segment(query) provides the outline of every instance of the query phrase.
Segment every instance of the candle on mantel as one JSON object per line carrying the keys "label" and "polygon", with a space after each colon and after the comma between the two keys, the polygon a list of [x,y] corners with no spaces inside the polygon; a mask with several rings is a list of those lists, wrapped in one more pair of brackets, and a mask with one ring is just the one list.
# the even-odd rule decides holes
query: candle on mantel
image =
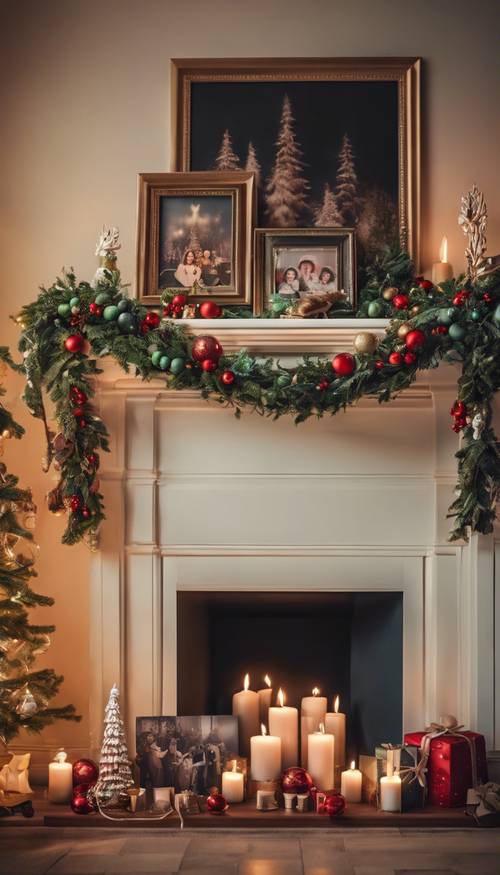
{"label": "candle on mantel", "polygon": [[341,771],[345,768],[346,718],[345,714],[339,711],[340,702],[338,694],[334,702],[334,711],[326,713],[325,722],[325,726],[326,732],[334,735],[335,739],[335,774],[336,782],[335,786],[337,786]]}
{"label": "candle on mantel", "polygon": [[263,723],[261,726],[261,734],[251,738],[251,776],[254,781],[264,781],[275,780],[281,776],[281,765],[282,743],[280,737],[272,735],[267,735],[266,727]]}
{"label": "candle on mantel", "polygon": [[301,764],[303,768],[307,768],[307,758],[308,736],[319,729],[320,723],[324,723],[327,709],[327,698],[319,695],[320,691],[317,686],[313,688],[311,696],[303,697],[301,701]]}
{"label": "candle on mantel", "polygon": [[244,777],[243,773],[237,771],[237,761],[234,759],[231,771],[224,771],[222,774],[222,794],[228,803],[238,803],[243,801],[244,797]]}
{"label": "candle on mantel", "polygon": [[264,680],[266,687],[258,690],[259,702],[259,708],[260,724],[268,724],[268,712],[271,705],[273,691],[270,677],[266,673]]}
{"label": "candle on mantel", "polygon": [[439,256],[440,260],[432,265],[432,283],[437,286],[444,281],[452,279],[453,271],[451,264],[447,261],[448,253],[448,244],[447,237],[443,236],[441,243]]}
{"label": "candle on mantel", "polygon": [[345,798],[346,802],[350,802],[357,803],[361,802],[362,792],[362,775],[361,771],[355,768],[355,763],[353,760],[351,763],[350,769],[343,771],[341,775],[341,793]]}
{"label": "candle on mantel", "polygon": [[238,717],[239,729],[239,740],[240,754],[248,758],[250,754],[250,738],[259,732],[259,698],[258,693],[249,689],[250,683],[249,673],[246,673],[244,680],[244,689],[233,695],[232,706],[232,715]]}
{"label": "candle on mantel", "polygon": [[334,788],[334,754],[335,740],[333,735],[325,732],[325,724],[321,723],[318,731],[309,735],[308,742],[308,771],[317,789],[325,791]]}
{"label": "candle on mantel", "polygon": [[391,755],[392,751],[388,749],[387,754],[387,775],[380,778],[380,806],[381,810],[393,812],[397,812],[401,811],[401,780],[399,774],[394,774],[394,761]]}
{"label": "candle on mantel", "polygon": [[277,698],[278,706],[269,708],[269,731],[272,736],[278,736],[281,740],[281,748],[282,770],[298,765],[298,709],[294,707],[285,706],[285,696],[284,692],[280,687]]}
{"label": "candle on mantel", "polygon": [[48,799],[54,803],[67,803],[71,801],[73,790],[73,775],[71,763],[67,762],[67,754],[64,749],[60,749],[54,758],[54,762],[49,763],[49,772]]}

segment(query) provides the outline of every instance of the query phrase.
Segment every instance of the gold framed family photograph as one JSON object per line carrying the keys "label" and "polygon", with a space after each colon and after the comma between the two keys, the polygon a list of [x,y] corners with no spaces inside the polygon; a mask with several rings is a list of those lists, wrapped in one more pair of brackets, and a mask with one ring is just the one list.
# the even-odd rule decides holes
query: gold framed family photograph
{"label": "gold framed family photograph", "polygon": [[239,306],[252,304],[251,269],[252,230],[254,217],[254,173],[242,171],[228,171],[223,173],[205,172],[140,174],[138,184],[137,281],[138,298],[146,304],[158,304],[164,289],[175,289],[187,291],[194,303],[211,299],[220,304]]}

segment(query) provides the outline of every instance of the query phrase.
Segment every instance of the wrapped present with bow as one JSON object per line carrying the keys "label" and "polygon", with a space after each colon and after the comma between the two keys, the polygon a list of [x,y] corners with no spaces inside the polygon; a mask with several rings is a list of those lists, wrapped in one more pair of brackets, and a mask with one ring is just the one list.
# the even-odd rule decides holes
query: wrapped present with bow
{"label": "wrapped present with bow", "polygon": [[387,774],[399,774],[401,781],[401,811],[404,812],[425,806],[426,796],[426,764],[421,755],[418,746],[405,744],[403,745],[383,744],[376,747],[375,751],[377,766],[377,801],[380,808],[380,779]]}
{"label": "wrapped present with bow", "polygon": [[441,718],[438,723],[433,723],[424,731],[405,733],[405,744],[418,746],[427,769],[428,777],[428,800],[430,804],[445,807],[454,807],[466,805],[467,791],[487,781],[486,749],[484,736],[478,733],[464,730],[452,714]]}

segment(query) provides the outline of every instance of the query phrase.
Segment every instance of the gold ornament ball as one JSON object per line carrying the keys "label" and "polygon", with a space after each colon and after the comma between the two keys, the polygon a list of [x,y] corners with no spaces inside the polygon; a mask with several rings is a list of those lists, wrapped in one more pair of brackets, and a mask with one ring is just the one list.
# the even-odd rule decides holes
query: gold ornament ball
{"label": "gold ornament ball", "polygon": [[6,440],[11,438],[12,436],[11,431],[8,429],[4,429],[2,432],[1,437]]}
{"label": "gold ornament ball", "polygon": [[383,291],[382,296],[386,301],[391,301],[398,293],[398,289],[395,287],[388,287]]}
{"label": "gold ornament ball", "polygon": [[354,345],[356,352],[364,354],[373,354],[377,348],[378,342],[376,335],[370,332],[361,332],[354,337]]}
{"label": "gold ornament ball", "polygon": [[412,315],[416,315],[420,312],[420,308],[418,305],[414,305],[411,309],[411,311],[410,311]]}
{"label": "gold ornament ball", "polygon": [[408,323],[403,323],[398,327],[397,332],[399,338],[404,339],[411,329],[411,325]]}

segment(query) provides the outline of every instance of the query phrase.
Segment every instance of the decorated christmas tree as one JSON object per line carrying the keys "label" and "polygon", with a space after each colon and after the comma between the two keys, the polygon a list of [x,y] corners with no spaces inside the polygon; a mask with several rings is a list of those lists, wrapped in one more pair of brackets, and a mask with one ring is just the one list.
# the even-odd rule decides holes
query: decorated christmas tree
{"label": "decorated christmas tree", "polygon": [[261,166],[257,158],[257,154],[254,146],[252,142],[249,141],[247,159],[245,169],[248,172],[253,172],[255,175],[255,185],[257,190],[260,188],[262,179],[261,178]]}
{"label": "decorated christmas tree", "polygon": [[354,157],[352,147],[348,136],[345,134],[343,138],[341,149],[339,155],[339,165],[336,179],[335,196],[337,208],[342,219],[342,225],[347,226],[353,226],[356,224],[358,211],[358,198],[357,194],[358,182],[354,166]]}
{"label": "decorated christmas tree", "polygon": [[99,767],[99,777],[97,782],[89,792],[89,796],[101,804],[107,803],[123,791],[134,784],[125,736],[124,725],[120,713],[118,688],[115,683],[111,689],[109,699],[105,709],[104,720],[104,730]]}
{"label": "decorated christmas tree", "polygon": [[296,140],[291,104],[286,94],[283,103],[280,127],[277,143],[276,159],[266,186],[266,208],[270,226],[282,227],[296,227],[301,219],[308,210],[307,199],[309,184],[303,175],[304,165],[302,157],[302,152]]}
{"label": "decorated christmas tree", "polygon": [[[28,610],[37,606],[51,606],[54,599],[35,593],[29,583],[36,575],[34,564],[35,548],[32,531],[35,523],[35,508],[30,491],[19,488],[18,478],[8,472],[4,463],[0,463],[0,740],[7,744],[22,728],[35,733],[59,718],[77,720],[73,706],[49,707],[50,700],[57,694],[63,679],[50,668],[34,670],[33,666],[38,656],[46,651],[50,644],[49,635],[55,630],[53,625],[36,625],[29,622]],[[0,403],[0,456],[3,452],[3,443],[11,437],[20,438],[24,431],[13,419],[10,413]],[[3,368],[6,362],[12,364],[6,348],[0,348],[0,361]],[[0,387],[0,395],[5,393]]]}
{"label": "decorated christmas tree", "polygon": [[238,157],[234,151],[230,134],[227,128],[224,132],[220,149],[215,162],[215,169],[221,171],[231,171],[240,169],[240,162]]}
{"label": "decorated christmas tree", "polygon": [[335,197],[329,185],[325,184],[323,200],[322,204],[316,213],[315,222],[315,226],[334,227],[338,227],[343,225],[342,217],[338,211]]}

